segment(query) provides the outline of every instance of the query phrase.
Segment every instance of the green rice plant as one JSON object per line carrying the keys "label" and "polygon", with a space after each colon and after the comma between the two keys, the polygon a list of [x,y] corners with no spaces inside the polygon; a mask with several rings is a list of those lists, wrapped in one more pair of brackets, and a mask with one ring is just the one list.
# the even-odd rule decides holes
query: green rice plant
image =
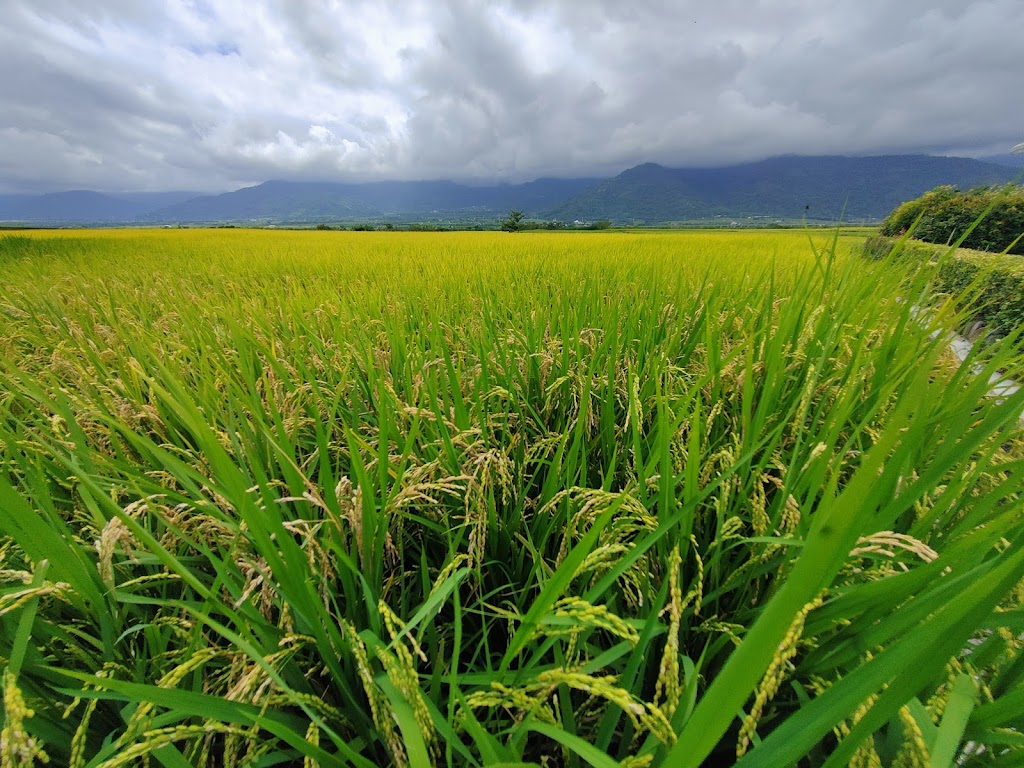
{"label": "green rice plant", "polygon": [[811,243],[803,233],[543,234],[454,233],[442,240],[414,233],[184,232],[42,233],[0,246],[7,276],[0,305],[0,661],[4,669],[4,765],[49,761],[73,766],[164,765],[1015,765],[1022,759],[1022,638],[1021,392],[988,398],[989,376],[1020,373],[1020,330],[960,365],[947,351],[941,330],[961,323],[971,304],[948,300],[927,317],[915,310],[935,279],[935,265],[850,257],[851,236]]}

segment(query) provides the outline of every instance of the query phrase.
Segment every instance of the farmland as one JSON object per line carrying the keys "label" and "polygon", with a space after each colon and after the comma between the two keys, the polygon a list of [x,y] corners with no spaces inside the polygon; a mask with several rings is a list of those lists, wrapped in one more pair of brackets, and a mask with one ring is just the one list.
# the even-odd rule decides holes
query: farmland
{"label": "farmland", "polygon": [[1013,765],[1024,747],[1024,581],[1023,466],[1018,425],[1024,394],[986,398],[989,373],[1021,371],[1015,332],[963,366],[953,364],[939,329],[958,326],[957,303],[930,297],[930,268],[863,259],[854,252],[864,237],[788,231],[524,234],[124,230],[29,233],[0,238],[0,659],[4,672],[4,767],[41,759],[72,766],[358,765],[742,766]]}

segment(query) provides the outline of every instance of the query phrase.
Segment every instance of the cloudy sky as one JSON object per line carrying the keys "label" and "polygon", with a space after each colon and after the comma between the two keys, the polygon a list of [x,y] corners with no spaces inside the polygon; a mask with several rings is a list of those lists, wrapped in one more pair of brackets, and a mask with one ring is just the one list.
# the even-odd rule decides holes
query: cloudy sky
{"label": "cloudy sky", "polygon": [[1024,3],[1020,0],[510,0],[395,0],[0,0],[0,193],[82,188],[110,191],[223,190],[272,178],[522,180],[543,176],[609,175],[646,160],[675,165],[721,165],[781,154],[920,152],[975,155],[1002,151],[1024,139],[1024,45]]}

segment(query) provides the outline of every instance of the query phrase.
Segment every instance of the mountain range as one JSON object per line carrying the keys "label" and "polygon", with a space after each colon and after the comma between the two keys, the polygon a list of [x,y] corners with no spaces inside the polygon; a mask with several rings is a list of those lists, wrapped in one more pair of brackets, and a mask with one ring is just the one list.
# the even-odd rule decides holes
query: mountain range
{"label": "mountain range", "polygon": [[475,186],[446,181],[381,182],[361,183],[273,181],[218,195],[198,195],[186,192],[109,195],[91,191],[73,191],[34,195],[0,195],[0,221],[30,225],[216,223],[414,222],[493,223],[511,209],[524,210],[528,217],[569,222],[607,219],[617,223],[660,224],[728,218],[843,220],[880,220],[897,205],[943,183],[965,188],[1020,180],[1021,171],[1010,166],[1016,156],[997,157],[994,163],[965,158],[913,155],[867,157],[819,156],[784,156],[753,163],[715,168],[669,168],[651,163],[639,165],[609,179],[539,179],[528,183]]}

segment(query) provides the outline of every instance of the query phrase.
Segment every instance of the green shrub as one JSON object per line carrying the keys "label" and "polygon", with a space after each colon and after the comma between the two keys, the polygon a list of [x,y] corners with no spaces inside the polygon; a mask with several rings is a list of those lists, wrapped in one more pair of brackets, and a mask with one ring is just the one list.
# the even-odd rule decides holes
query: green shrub
{"label": "green shrub", "polygon": [[937,187],[918,198],[904,203],[892,212],[883,223],[881,233],[888,236],[898,236],[912,231],[915,238],[929,243],[950,244],[960,238],[973,224],[977,223],[964,242],[964,247],[991,252],[1024,253],[1024,187],[1009,185],[1002,187],[982,188],[964,192],[950,186]]}
{"label": "green shrub", "polygon": [[973,253],[960,255],[945,262],[939,270],[937,288],[946,293],[957,297],[978,281],[976,307],[972,314],[986,325],[990,333],[1002,336],[1010,332],[1024,320],[1024,264],[1012,257],[999,258],[984,254]]}
{"label": "green shrub", "polygon": [[[960,248],[950,258],[942,259],[932,284],[935,293],[957,297],[958,309],[967,310],[967,322],[982,321],[989,333],[996,336],[1005,336],[1024,320],[1024,261],[1014,256],[1000,255]],[[945,247],[921,242],[913,239],[897,240],[883,235],[869,238],[863,246],[863,256],[877,260],[892,257],[894,261],[906,262],[937,261],[949,250]]]}
{"label": "green shrub", "polygon": [[876,260],[882,260],[891,257],[899,261],[916,261],[931,260],[941,253],[943,249],[911,239],[899,240],[895,238],[881,235],[869,238],[864,244],[862,254],[867,257]]}

